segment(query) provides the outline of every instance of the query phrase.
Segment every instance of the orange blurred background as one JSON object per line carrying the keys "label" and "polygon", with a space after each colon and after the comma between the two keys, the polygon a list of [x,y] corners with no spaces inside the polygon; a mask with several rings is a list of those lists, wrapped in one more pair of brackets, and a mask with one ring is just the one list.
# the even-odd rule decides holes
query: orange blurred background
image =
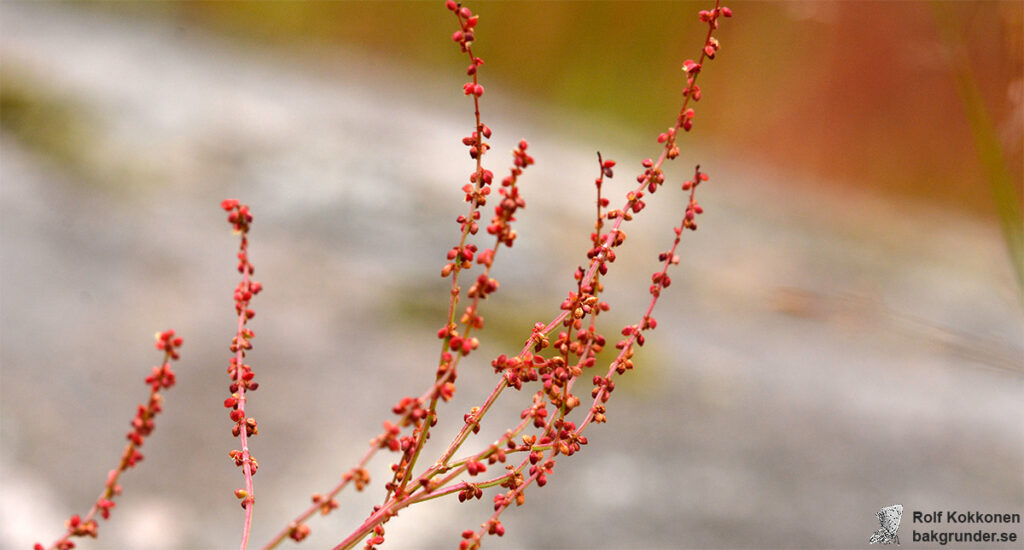
{"label": "orange blurred background", "polygon": [[[934,12],[948,9],[1011,166],[1019,196],[1021,189],[1024,104],[1022,6],[1021,2],[852,2],[728,2],[737,14],[718,35],[724,47],[721,65],[703,76],[707,115],[696,120],[703,132],[745,154],[817,181],[841,185],[872,187],[890,197],[903,196],[990,217],[996,212],[954,81],[950,48],[959,47],[942,40]],[[677,103],[681,77],[675,70],[704,33],[694,14],[705,2],[482,2],[473,6],[484,22],[478,54],[486,59],[490,83],[587,116],[628,124],[645,131],[667,124],[666,113]],[[358,51],[440,71],[451,71],[451,44],[437,38],[446,16],[433,3],[373,2],[247,3],[198,2],[160,5],[187,23],[204,25],[241,40],[268,43],[330,57],[330,44],[342,44]]]}

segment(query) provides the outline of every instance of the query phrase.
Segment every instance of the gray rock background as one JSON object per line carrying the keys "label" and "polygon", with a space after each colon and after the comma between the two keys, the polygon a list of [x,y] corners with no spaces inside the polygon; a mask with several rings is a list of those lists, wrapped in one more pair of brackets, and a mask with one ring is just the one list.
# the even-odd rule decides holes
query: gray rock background
{"label": "gray rock background", "polygon": [[[147,395],[142,379],[159,356],[150,346],[153,332],[174,326],[186,341],[178,377],[140,467],[128,473],[113,517],[84,548],[229,548],[236,545],[243,517],[231,494],[242,478],[226,457],[233,445],[224,408],[236,245],[218,203],[238,196],[256,212],[251,254],[266,291],[255,302],[253,367],[262,386],[250,403],[262,429],[252,446],[261,463],[254,543],[261,544],[356,460],[400,396],[420,393],[431,380],[446,291],[437,274],[456,235],[462,183],[472,166],[458,141],[473,125],[456,63],[448,76],[343,55],[328,64],[230,42],[178,23],[131,21],[65,4],[2,3],[0,7],[0,67],[5,103],[55,124],[51,135],[7,118],[0,134],[0,547],[23,548],[56,538],[67,515],[86,511],[118,457],[135,405]],[[900,533],[907,544],[912,510],[1024,511],[1024,385],[1024,325],[998,228],[958,214],[854,192],[823,191],[812,181],[744,163],[725,147],[690,139],[669,174],[677,185],[699,161],[713,176],[702,192],[701,231],[686,236],[674,284],[657,307],[659,327],[609,405],[609,423],[587,431],[592,444],[559,464],[547,487],[527,492],[527,506],[506,513],[507,536],[485,541],[492,548],[855,548],[865,546],[879,507],[900,502],[907,510]],[[537,163],[523,180],[527,201],[515,249],[502,251],[496,269],[502,288],[488,305],[484,348],[463,366],[459,398],[444,409],[435,445],[454,432],[465,410],[482,400],[495,382],[486,358],[516,350],[534,322],[553,317],[588,243],[595,148],[619,161],[613,196],[620,196],[654,143],[623,128],[600,128],[489,87],[483,117],[495,131],[490,169],[504,172],[513,143],[527,136]],[[668,244],[684,198],[666,188],[628,231],[628,245],[607,282],[613,309],[604,332],[610,336],[641,314],[656,253]],[[474,505],[435,502],[405,511],[387,527],[389,548],[449,548],[490,514],[490,493]],[[309,547],[331,547],[359,523],[383,492],[379,483],[363,494],[343,493],[341,510],[313,522]],[[482,442],[502,432],[529,401],[525,392],[489,415]],[[378,483],[390,462],[380,456],[371,469]]]}

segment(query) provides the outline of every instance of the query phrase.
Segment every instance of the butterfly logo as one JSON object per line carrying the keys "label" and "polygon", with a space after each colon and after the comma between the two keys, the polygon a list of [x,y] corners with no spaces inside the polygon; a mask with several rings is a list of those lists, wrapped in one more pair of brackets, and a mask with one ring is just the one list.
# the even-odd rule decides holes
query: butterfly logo
{"label": "butterfly logo", "polygon": [[896,504],[891,506],[881,508],[877,514],[880,526],[869,539],[869,544],[879,543],[884,545],[894,543],[900,545],[899,539],[896,533],[899,527],[903,511],[903,505]]}

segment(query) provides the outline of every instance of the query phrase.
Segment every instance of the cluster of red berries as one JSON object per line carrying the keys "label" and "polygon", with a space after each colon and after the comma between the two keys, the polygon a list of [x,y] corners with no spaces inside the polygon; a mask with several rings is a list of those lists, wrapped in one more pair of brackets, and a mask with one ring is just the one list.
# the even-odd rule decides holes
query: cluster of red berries
{"label": "cluster of red berries", "polygon": [[[534,163],[533,157],[526,153],[528,146],[527,140],[520,140],[517,147],[513,152],[514,162],[510,175],[502,180],[502,186],[499,190],[502,199],[495,208],[495,213],[490,224],[487,228],[488,233],[496,236],[498,243],[510,247],[514,244],[516,232],[510,228],[510,222],[515,221],[514,215],[518,209],[525,208],[525,200],[520,196],[519,189],[516,185],[518,178],[526,168]],[[493,253],[486,254],[484,265],[490,265],[493,261]]]}
{"label": "cluster of red berries", "polygon": [[[69,550],[75,547],[75,543],[69,538],[87,536],[95,538],[98,534],[98,522],[93,518],[97,513],[104,519],[109,519],[112,510],[116,505],[112,498],[121,494],[122,489],[118,482],[120,474],[143,460],[144,456],[138,449],[143,446],[146,438],[155,430],[154,418],[162,411],[163,397],[160,390],[172,388],[176,382],[176,376],[170,362],[180,358],[178,350],[183,344],[183,339],[175,335],[175,330],[167,330],[156,335],[155,348],[165,353],[161,365],[152,367],[152,373],[145,378],[145,382],[150,388],[150,395],[147,403],[138,405],[136,414],[131,423],[132,429],[125,435],[128,442],[122,454],[118,467],[108,473],[103,492],[85,517],[75,514],[66,521],[66,530],[65,535],[49,547],[58,550]],[[42,544],[36,543],[33,550],[46,550]]]}
{"label": "cluster of red berries", "polygon": [[[274,547],[287,537],[300,542],[312,532],[304,521],[318,511],[324,516],[339,506],[334,496],[351,482],[361,491],[371,480],[365,465],[379,448],[399,453],[384,503],[375,507],[370,517],[337,547],[350,548],[366,537],[365,549],[371,550],[384,542],[384,524],[405,507],[430,498],[457,493],[460,501],[483,498],[484,488],[500,486],[507,490],[494,496],[494,514],[481,524],[481,529],[463,531],[460,550],[478,549],[485,534],[502,536],[506,531],[498,517],[512,504],[523,505],[528,485],[545,486],[559,455],[572,456],[588,443],[582,432],[590,422],[606,422],[606,404],[615,386],[613,376],[633,369],[634,347],[645,344],[644,332],[658,326],[651,314],[661,292],[672,284],[667,269],[680,261],[676,250],[685,229],[696,230],[696,216],[704,211],[695,198],[695,188],[708,177],[697,167],[694,178],[681,186],[690,196],[672,248],[658,256],[664,267],[651,275],[650,302],[639,323],[626,326],[616,346],[619,351],[605,375],[593,376],[592,404],[585,419],[577,424],[566,417],[582,403],[571,391],[585,369],[593,367],[607,340],[595,329],[596,317],[610,307],[598,297],[603,291],[602,279],[627,236],[620,226],[646,207],[645,197],[664,185],[663,161],[679,156],[678,130],[691,131],[696,112],[688,103],[700,101],[702,93],[696,81],[705,63],[720,51],[720,42],[713,36],[721,17],[732,17],[731,9],[717,5],[698,14],[709,29],[699,59],[682,63],[686,78],[683,104],[674,126],[657,136],[664,149],[658,160],[644,159],[636,188],[628,193],[623,207],[605,212],[610,200],[601,195],[604,178],[612,178],[616,162],[598,157],[597,213],[587,267],[579,266],[574,273],[576,289],[568,293],[555,320],[535,325],[522,351],[513,357],[502,355],[490,362],[501,380],[484,403],[463,415],[463,427],[434,465],[415,478],[414,468],[437,417],[436,405],[453,398],[459,361],[481,345],[473,332],[484,327],[478,304],[500,288],[490,271],[499,248],[512,246],[517,236],[511,225],[518,210],[526,206],[516,182],[533,160],[523,139],[513,151],[513,165],[497,190],[500,197],[486,231],[496,239],[493,247],[481,250],[466,239],[479,232],[481,212],[493,190],[494,174],[482,166],[493,131],[480,120],[480,99],[485,91],[478,78],[483,61],[471,51],[480,17],[454,0],[446,0],[446,8],[455,15],[459,28],[451,37],[469,59],[463,93],[474,99],[475,129],[461,141],[477,165],[462,189],[470,212],[457,217],[462,239],[450,249],[441,276],[451,278],[448,321],[437,334],[443,342],[434,384],[422,397],[404,397],[391,410],[400,418],[396,423],[386,422],[361,461],[342,476],[341,483],[325,495],[313,494],[311,507],[292,522],[267,546]],[[237,269],[243,278],[233,293],[239,325],[231,344],[229,397],[224,401],[241,447],[228,455],[244,471],[246,487],[235,491],[247,513],[241,548],[247,545],[254,501],[252,479],[259,465],[249,451],[247,439],[258,434],[257,420],[246,416],[246,393],[258,389],[251,366],[243,361],[255,335],[246,323],[256,315],[249,304],[263,286],[251,278],[255,269],[249,260],[247,235],[254,217],[248,207],[233,198],[220,203],[240,240]],[[145,379],[152,392],[147,405],[139,405],[119,467],[109,473],[105,489],[86,516],[73,515],[66,523],[67,533],[50,548],[69,550],[75,546],[70,537],[97,536],[96,514],[108,519],[120,493],[119,474],[144,459],[139,448],[154,429],[154,418],[162,409],[161,390],[174,386],[176,378],[169,361],[177,359],[182,340],[169,330],[158,335],[157,348],[165,353],[164,361]],[[470,434],[479,433],[482,419],[505,388],[520,390],[529,382],[540,382],[530,405],[521,411],[519,423],[481,452],[458,459],[452,457]],[[473,483],[455,480],[462,475],[479,476],[514,452],[526,455],[518,465],[506,463],[504,475]],[[459,317],[460,273],[475,263],[483,268],[464,293],[470,302]],[[522,434],[532,425],[536,433]]]}
{"label": "cluster of red berries", "polygon": [[[235,309],[238,317],[237,330],[229,348],[234,355],[230,358],[227,373],[231,381],[229,388],[230,395],[224,402],[224,407],[230,409],[229,417],[232,422],[232,434],[240,439],[241,449],[230,450],[229,457],[237,466],[243,468],[247,488],[237,489],[234,493],[249,514],[255,499],[252,488],[252,477],[258,469],[258,461],[249,453],[248,438],[258,434],[258,424],[255,418],[246,416],[245,406],[247,401],[246,392],[258,390],[259,384],[254,379],[254,371],[244,360],[247,350],[251,350],[254,333],[246,324],[256,315],[250,307],[250,302],[263,288],[260,283],[251,279],[255,269],[248,256],[248,233],[254,217],[247,206],[234,199],[226,199],[221,204],[222,209],[228,212],[228,221],[240,237],[237,268],[242,277],[234,292]],[[246,532],[249,524],[247,520]]]}
{"label": "cluster of red berries", "polygon": [[462,52],[470,55],[471,61],[467,69],[467,75],[474,76],[473,81],[463,84],[464,95],[471,95],[478,98],[484,94],[484,87],[478,83],[476,76],[478,67],[484,64],[483,60],[472,55],[471,46],[474,39],[475,29],[480,17],[473,14],[469,8],[460,5],[453,0],[446,1],[446,7],[456,15],[461,28],[452,34],[452,40],[459,44]]}
{"label": "cluster of red berries", "polygon": [[[713,36],[713,32],[719,28],[719,17],[732,17],[733,13],[729,7],[716,7],[711,10],[701,10],[698,15],[701,22],[707,23],[709,27],[704,46],[703,46],[700,59],[696,61],[688,59],[684,62],[682,69],[687,74],[687,85],[682,92],[686,102],[691,98],[698,102],[701,98],[701,90],[695,83],[696,78],[700,71],[705,59],[714,59],[721,46],[718,39]],[[684,109],[679,118],[677,127],[681,127],[687,132],[691,130],[693,125],[693,119],[695,114],[693,109]],[[678,148],[674,153],[678,155]]]}
{"label": "cluster of red berries", "polygon": [[[664,267],[652,275],[651,301],[639,324],[627,326],[621,331],[625,338],[615,344],[620,354],[610,363],[608,375],[594,375],[591,395],[594,400],[586,420],[579,426],[565,419],[566,413],[579,405],[579,400],[568,391],[573,381],[582,374],[582,369],[594,365],[593,352],[603,347],[604,339],[593,328],[594,317],[608,307],[596,297],[601,290],[600,275],[606,274],[609,264],[615,260],[614,248],[622,244],[626,236],[619,226],[645,208],[644,194],[653,194],[666,180],[661,167],[664,160],[676,158],[679,154],[676,138],[678,128],[690,131],[696,113],[687,104],[691,98],[695,101],[701,99],[696,79],[706,58],[711,60],[721,45],[711,34],[718,27],[718,16],[731,17],[731,9],[717,7],[701,13],[700,19],[710,25],[700,62],[688,60],[684,63],[687,79],[683,105],[675,126],[658,136],[658,142],[665,150],[659,160],[645,159],[642,163],[644,171],[636,178],[641,187],[627,194],[626,207],[601,215],[609,201],[600,195],[603,178],[613,176],[614,161],[598,158],[601,172],[595,182],[598,192],[597,219],[588,258],[591,263],[588,269],[578,268],[575,277],[579,285],[577,292],[571,292],[562,304],[561,324],[567,328],[552,343],[546,335],[551,325],[537,324],[530,339],[535,353],[550,347],[559,354],[548,359],[535,355],[512,357],[501,356],[491,363],[510,387],[521,388],[523,379],[540,378],[543,388],[534,399],[534,406],[523,411],[523,419],[532,419],[535,426],[544,430],[541,438],[529,441],[530,476],[525,482],[505,481],[514,487],[507,494],[495,496],[495,513],[480,532],[466,531],[460,548],[477,548],[484,533],[493,534],[498,515],[513,502],[521,504],[525,487],[532,481],[541,486],[554,465],[554,455],[574,455],[587,441],[580,433],[589,422],[606,422],[606,404],[614,388],[613,374],[621,374],[633,368],[634,347],[645,343],[644,331],[656,328],[657,324],[651,313],[661,291],[671,285],[667,267],[680,261],[676,251],[683,229],[696,229],[695,217],[704,211],[693,196],[696,185],[708,179],[697,167],[694,179],[683,184],[683,191],[689,191],[689,200],[680,226],[675,228],[676,239],[670,251],[658,255]],[[559,411],[553,418],[546,418],[548,410],[538,405],[538,400],[549,403]],[[610,230],[602,233],[606,219],[615,223]],[[581,321],[589,316],[590,326],[583,329]],[[543,451],[546,447],[552,453],[545,460]]]}

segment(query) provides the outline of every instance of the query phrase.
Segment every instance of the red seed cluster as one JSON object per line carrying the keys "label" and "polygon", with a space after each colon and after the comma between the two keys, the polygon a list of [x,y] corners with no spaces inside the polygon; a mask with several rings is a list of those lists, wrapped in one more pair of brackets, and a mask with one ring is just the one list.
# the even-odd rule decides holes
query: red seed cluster
{"label": "red seed cluster", "polygon": [[[616,163],[598,156],[596,216],[586,261],[574,271],[575,288],[566,293],[553,320],[535,324],[520,353],[499,356],[490,362],[499,380],[489,396],[462,416],[463,426],[437,459],[418,476],[415,467],[438,419],[437,404],[453,400],[460,361],[481,346],[476,333],[485,327],[479,305],[501,287],[491,271],[499,249],[512,246],[518,237],[511,225],[526,204],[518,186],[519,176],[535,162],[524,139],[515,147],[509,175],[494,186],[494,173],[482,164],[491,147],[492,129],[481,122],[479,68],[485,63],[472,52],[480,17],[454,0],[446,0],[446,7],[456,18],[458,29],[450,36],[469,60],[462,94],[473,99],[475,124],[462,141],[475,165],[462,189],[469,211],[457,218],[460,240],[448,250],[442,276],[451,280],[447,320],[437,334],[442,343],[433,385],[419,397],[403,397],[392,409],[398,420],[384,423],[382,431],[370,441],[369,450],[330,492],[312,495],[312,505],[278,534],[266,548],[273,548],[287,538],[301,542],[312,533],[306,520],[318,512],[325,516],[339,507],[335,496],[351,482],[360,492],[371,482],[366,463],[381,448],[397,454],[384,501],[338,548],[352,548],[365,539],[364,549],[372,550],[385,542],[384,524],[409,505],[443,496],[456,495],[460,502],[482,499],[486,488],[502,487],[493,498],[494,513],[476,529],[463,531],[459,547],[464,550],[479,548],[484,535],[502,536],[506,530],[499,517],[509,506],[525,504],[525,492],[532,483],[543,488],[560,458],[576,455],[588,442],[583,432],[589,423],[606,423],[607,403],[615,387],[614,377],[634,368],[634,348],[645,344],[645,333],[658,327],[652,312],[662,292],[673,283],[667,269],[681,261],[676,251],[685,229],[696,230],[696,217],[704,211],[694,196],[698,185],[709,178],[697,167],[693,178],[681,185],[690,194],[671,249],[658,255],[663,267],[650,276],[650,301],[639,322],[625,326],[605,373],[592,376],[591,405],[585,408],[573,388],[587,370],[593,368],[608,342],[596,329],[597,317],[610,308],[601,298],[604,277],[627,237],[622,225],[644,210],[649,199],[666,181],[663,162],[679,157],[678,130],[691,131],[696,113],[689,103],[701,100],[702,92],[696,82],[707,61],[714,59],[722,46],[714,35],[721,17],[732,17],[732,10],[718,5],[698,15],[709,28],[699,57],[682,63],[686,79],[683,103],[674,125],[658,135],[661,155],[641,161],[643,170],[620,208],[608,210],[610,200],[602,195],[603,179],[613,177]],[[247,240],[253,217],[248,207],[233,198],[221,203],[236,234],[240,235],[237,270],[243,275],[234,292],[237,327],[231,346],[229,397],[223,401],[241,448],[229,451],[229,458],[244,471],[245,487],[233,491],[246,512],[241,548],[247,548],[254,502],[252,479],[259,465],[249,451],[248,438],[259,434],[257,420],[246,415],[247,393],[258,388],[251,366],[244,361],[255,334],[246,324],[256,315],[249,304],[263,286],[254,280]],[[74,548],[72,537],[97,536],[96,514],[107,520],[121,491],[118,475],[144,458],[139,449],[154,429],[154,417],[162,411],[162,390],[172,387],[177,380],[169,362],[177,359],[182,340],[169,331],[158,335],[157,348],[165,353],[164,361],[145,379],[151,393],[148,403],[138,407],[119,467],[109,473],[104,491],[86,516],[73,515],[66,523],[66,534],[50,547],[63,550]],[[469,437],[480,432],[485,416],[505,389],[521,390],[530,383],[538,383],[529,405],[522,409],[518,422],[480,452],[454,457]],[[485,232],[495,239],[491,247],[482,249],[469,240],[480,232],[482,210],[496,187],[499,197]],[[462,271],[478,269],[464,289],[460,281]],[[581,422],[569,419],[576,408],[588,411]]]}
{"label": "red seed cluster", "polygon": [[473,80],[464,84],[463,89],[464,94],[478,99],[484,94],[484,87],[478,83],[477,74],[478,68],[485,63],[482,59],[473,55],[471,46],[475,37],[475,28],[479,20],[479,16],[473,14],[469,8],[461,6],[453,1],[448,1],[445,6],[456,15],[460,28],[452,34],[452,40],[459,44],[461,51],[468,54],[471,60],[466,72]]}
{"label": "red seed cluster", "polygon": [[[672,284],[667,268],[680,260],[675,252],[683,229],[696,229],[695,217],[703,211],[693,195],[694,188],[708,177],[697,170],[693,180],[684,184],[683,189],[691,192],[682,222],[675,230],[676,238],[671,250],[658,256],[665,266],[651,277],[651,301],[640,322],[622,329],[624,339],[615,344],[620,353],[611,363],[607,376],[593,376],[594,387],[591,394],[594,401],[583,424],[578,425],[564,417],[581,403],[570,391],[572,384],[582,373],[582,369],[594,365],[594,349],[602,349],[606,341],[594,328],[595,317],[609,306],[597,298],[602,289],[599,277],[606,274],[609,266],[616,258],[614,250],[626,240],[620,225],[645,209],[645,195],[654,194],[665,182],[662,162],[679,157],[680,151],[676,141],[678,129],[691,130],[695,111],[687,105],[689,99],[700,100],[700,90],[695,83],[702,64],[719,50],[719,41],[710,34],[718,27],[718,16],[731,16],[731,10],[717,7],[701,14],[701,19],[709,23],[709,31],[699,63],[689,60],[683,65],[688,77],[684,103],[675,126],[658,136],[658,142],[665,148],[660,158],[643,160],[643,173],[636,178],[641,187],[628,193],[625,207],[603,213],[609,201],[601,195],[603,179],[613,175],[614,161],[605,160],[598,154],[600,173],[595,183],[598,192],[595,231],[591,234],[592,248],[588,252],[589,268],[577,268],[575,278],[579,287],[560,304],[564,314],[558,318],[565,329],[553,341],[546,332],[552,327],[538,322],[528,343],[535,353],[514,357],[500,356],[491,364],[510,387],[521,389],[524,381],[539,379],[543,387],[534,397],[534,404],[522,412],[522,419],[543,431],[539,438],[524,438],[524,448],[528,449],[529,476],[524,482],[515,469],[502,484],[511,488],[507,494],[495,496],[495,513],[479,532],[466,531],[459,548],[478,548],[483,534],[495,534],[498,516],[512,503],[522,504],[526,485],[533,482],[542,487],[555,464],[554,456],[561,455],[571,456],[587,443],[581,432],[589,422],[606,422],[606,404],[615,386],[612,376],[633,369],[634,346],[642,346],[645,341],[644,331],[653,329],[658,325],[651,313],[662,291]],[[543,349],[555,352],[553,356],[543,357],[539,354]],[[613,226],[605,232],[606,221]]]}
{"label": "red seed cluster", "polygon": [[[663,152],[655,159],[644,159],[636,185],[619,208],[609,209],[610,200],[602,195],[603,180],[614,176],[615,161],[598,156],[596,215],[586,262],[574,272],[575,288],[566,294],[553,321],[536,323],[519,354],[502,354],[490,362],[500,382],[486,399],[463,415],[463,426],[444,451],[419,475],[415,469],[438,418],[437,404],[452,400],[460,362],[480,347],[477,332],[485,328],[480,303],[501,288],[491,272],[499,249],[512,246],[517,236],[511,224],[525,203],[517,185],[521,172],[534,163],[523,140],[513,152],[513,166],[498,188],[494,183],[494,174],[482,164],[491,147],[492,129],[481,122],[479,70],[484,62],[473,53],[479,16],[452,0],[445,5],[456,17],[458,28],[451,37],[470,60],[466,73],[473,79],[463,85],[463,93],[474,101],[475,126],[462,140],[476,166],[461,188],[469,211],[457,217],[461,239],[449,248],[441,275],[451,281],[447,319],[436,335],[443,342],[433,385],[419,397],[404,397],[392,409],[398,420],[384,423],[382,432],[371,440],[368,453],[323,500],[334,496],[379,448],[397,453],[385,498],[357,530],[335,548],[352,548],[365,539],[365,549],[384,543],[383,524],[414,503],[454,494],[461,502],[482,499],[486,489],[499,486],[505,490],[493,496],[494,513],[476,529],[464,530],[459,549],[479,548],[485,535],[504,535],[505,529],[499,517],[510,505],[523,505],[529,485],[545,486],[559,459],[575,455],[588,443],[583,431],[589,423],[607,422],[607,403],[615,387],[614,376],[634,368],[634,348],[645,343],[645,332],[658,326],[651,313],[663,290],[672,284],[667,269],[680,261],[676,249],[684,229],[696,229],[695,217],[703,211],[694,196],[694,188],[707,177],[697,169],[694,179],[682,185],[690,196],[672,248],[658,256],[664,267],[651,276],[651,300],[639,321],[624,328],[606,372],[594,375],[589,408],[574,392],[574,385],[593,366],[609,341],[596,328],[596,319],[610,307],[601,297],[604,277],[616,259],[616,249],[627,240],[622,224],[643,211],[649,198],[665,184],[664,161],[679,157],[678,130],[690,131],[696,113],[689,103],[699,101],[702,93],[696,82],[703,65],[719,51],[719,41],[712,36],[720,17],[731,17],[730,9],[717,7],[699,14],[710,27],[699,59],[684,62],[687,81],[676,124],[657,136]],[[522,409],[518,423],[481,451],[458,458],[454,456],[469,437],[478,433],[490,409],[506,388],[521,390],[530,383],[538,383],[529,405]],[[297,518],[276,538],[302,540],[310,532],[304,521],[320,508],[322,514],[331,510],[317,494],[312,507]],[[500,197],[485,231],[496,239],[493,246],[485,249],[470,241],[481,228],[481,210],[496,193]],[[569,415],[578,408],[587,412],[583,421],[570,420]],[[480,268],[463,288],[462,271]],[[504,464],[504,472],[494,472],[496,464]]]}
{"label": "red seed cluster", "polygon": [[358,468],[344,475],[343,478],[346,482],[352,480],[355,484],[358,491],[362,491],[365,486],[370,483],[370,476],[367,470],[362,468]]}
{"label": "red seed cluster", "polygon": [[307,524],[303,523],[292,527],[289,531],[289,537],[296,542],[300,542],[306,538],[311,532],[311,528]]}
{"label": "red seed cluster", "polygon": [[[486,228],[488,233],[496,236],[499,243],[511,248],[516,237],[516,232],[510,228],[510,223],[515,220],[514,214],[520,208],[525,208],[525,202],[519,193],[519,189],[516,184],[524,169],[534,163],[534,158],[526,153],[528,145],[527,140],[520,140],[517,149],[513,151],[514,163],[509,176],[503,179],[499,194],[503,197],[496,209],[490,225]],[[493,252],[482,263],[489,266],[493,261]]]}
{"label": "red seed cluster", "polygon": [[[392,465],[393,479],[384,486],[396,497],[404,495],[412,475],[412,469],[429,434],[430,427],[437,422],[436,405],[453,399],[459,361],[479,348],[479,339],[471,333],[484,327],[484,318],[479,312],[480,302],[498,290],[500,284],[490,273],[498,249],[503,245],[512,247],[517,234],[511,227],[517,211],[526,206],[517,186],[519,176],[536,161],[526,152],[528,145],[524,139],[513,152],[513,165],[497,192],[501,196],[486,231],[496,239],[493,247],[482,250],[468,239],[479,232],[482,207],[486,206],[494,181],[493,172],[483,167],[483,160],[490,148],[491,129],[481,121],[479,103],[483,90],[478,79],[483,60],[473,54],[471,47],[479,17],[463,6],[450,1],[447,5],[456,17],[460,28],[451,36],[470,60],[466,73],[474,79],[464,85],[464,93],[474,98],[475,127],[462,141],[476,165],[462,189],[470,210],[456,219],[460,229],[460,241],[447,252],[447,263],[442,267],[441,276],[451,279],[448,321],[436,334],[443,342],[434,385],[426,395],[430,403],[420,400],[412,411],[400,406],[394,411],[401,416],[397,429],[412,427],[412,433],[406,436],[385,432],[376,440],[378,445],[402,450],[402,458]],[[483,267],[465,291],[459,283],[461,272],[473,268],[474,263]],[[480,427],[468,419],[465,431],[475,433]],[[459,312],[459,303],[463,296],[470,302]],[[425,487],[431,485],[427,479],[421,479],[420,484]]]}
{"label": "red seed cluster", "polygon": [[367,540],[367,542],[363,548],[365,550],[375,550],[375,548],[385,542],[385,531],[383,526],[378,524],[373,529],[373,536]]}
{"label": "red seed cluster", "polygon": [[[118,482],[120,474],[141,462],[145,456],[139,451],[146,439],[155,429],[154,419],[162,411],[163,399],[161,390],[172,388],[176,381],[176,376],[171,366],[171,361],[178,360],[180,356],[178,350],[183,344],[183,339],[175,335],[175,330],[167,330],[156,335],[155,348],[165,353],[161,365],[152,367],[152,373],[145,378],[145,382],[150,388],[150,397],[145,405],[138,405],[136,414],[131,423],[131,430],[125,435],[129,442],[122,453],[118,467],[109,472],[102,492],[91,509],[84,518],[76,514],[70,517],[65,524],[67,529],[63,537],[48,547],[57,550],[69,550],[76,547],[71,537],[98,537],[98,523],[94,518],[97,513],[105,520],[110,518],[112,510],[116,505],[112,498],[121,494],[122,489]],[[37,542],[34,546],[34,550],[44,550],[48,548]]]}
{"label": "red seed cluster", "polygon": [[250,223],[252,222],[253,218],[247,205],[240,204],[240,201],[236,199],[225,199],[221,204],[222,209],[229,212],[228,220],[233,226],[236,232],[244,234],[248,232]]}
{"label": "red seed cluster", "polygon": [[[707,23],[709,28],[699,60],[695,61],[691,59],[684,61],[682,69],[687,76],[687,85],[684,89],[683,96],[687,101],[692,98],[695,102],[701,100],[701,91],[695,82],[705,60],[713,60],[720,48],[719,40],[713,36],[713,32],[719,28],[719,17],[732,17],[732,10],[727,7],[720,7],[716,6],[713,10],[701,10],[698,15],[701,22]],[[679,118],[677,127],[681,127],[687,132],[691,130],[693,126],[694,113],[693,109],[684,109]]]}
{"label": "red seed cluster", "polygon": [[262,285],[251,278],[254,273],[254,267],[248,256],[248,234],[254,217],[248,207],[235,199],[228,199],[221,202],[221,207],[228,212],[228,221],[240,236],[237,271],[243,275],[233,294],[237,319],[237,329],[229,348],[233,355],[230,359],[227,373],[231,381],[229,388],[230,395],[224,402],[224,407],[229,409],[229,418],[232,422],[232,435],[240,439],[241,449],[230,450],[229,456],[235,464],[243,469],[245,488],[236,489],[234,493],[246,511],[246,518],[242,541],[247,541],[253,505],[255,501],[253,490],[252,477],[258,469],[258,460],[249,452],[248,439],[259,433],[256,418],[246,416],[247,392],[254,391],[260,386],[254,379],[254,373],[250,365],[244,362],[247,351],[252,349],[252,340],[256,334],[246,325],[256,314],[250,306],[251,299],[262,290]]}
{"label": "red seed cluster", "polygon": [[[460,30],[455,31],[452,36],[452,40],[459,44],[463,53],[467,53],[474,39],[474,29],[479,20],[479,16],[473,14],[469,8],[460,5],[452,0],[446,1],[446,7],[456,15],[459,21],[460,26]],[[475,74],[475,69],[468,69],[468,74]]]}

